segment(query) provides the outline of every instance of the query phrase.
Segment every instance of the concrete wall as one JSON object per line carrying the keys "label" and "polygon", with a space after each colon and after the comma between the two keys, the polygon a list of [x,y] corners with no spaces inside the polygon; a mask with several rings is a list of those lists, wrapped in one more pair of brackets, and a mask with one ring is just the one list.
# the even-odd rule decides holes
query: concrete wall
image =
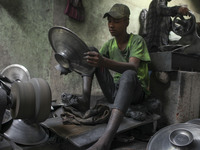
{"label": "concrete wall", "polygon": [[[29,71],[32,78],[34,77],[43,78],[48,81],[52,89],[53,99],[59,99],[62,92],[80,94],[82,91],[81,77],[74,72],[66,76],[60,76],[58,71],[54,67],[57,63],[54,58],[54,53],[48,41],[48,30],[53,26],[59,25],[67,27],[73,31],[89,46],[94,46],[99,49],[105,41],[106,41],[111,37],[107,29],[107,23],[106,19],[102,19],[103,14],[110,9],[113,4],[118,2],[127,4],[130,7],[131,11],[130,25],[128,29],[129,32],[138,33],[139,27],[139,23],[138,19],[140,11],[144,8],[148,9],[148,6],[151,0],[142,0],[138,1],[126,0],[120,1],[122,0],[83,0],[83,4],[85,9],[85,22],[79,22],[68,17],[64,12],[66,6],[67,0],[23,0],[0,0],[0,52],[1,59],[0,70],[13,63],[24,65]],[[187,4],[189,8],[194,11],[198,22],[200,19],[200,15],[199,0],[177,0],[169,3],[172,5]],[[101,91],[95,80],[94,82],[92,93],[96,95],[101,95]]]}
{"label": "concrete wall", "polygon": [[199,118],[200,112],[200,98],[199,100],[200,94],[199,92],[200,88],[200,74],[199,72],[179,71],[175,71],[171,72],[168,72],[170,79],[170,83],[166,84],[164,84],[160,82],[155,78],[154,73],[151,77],[151,90],[152,92],[155,96],[156,97],[162,101],[163,108],[162,111],[162,120],[166,125],[177,123],[183,123],[196,118]]}

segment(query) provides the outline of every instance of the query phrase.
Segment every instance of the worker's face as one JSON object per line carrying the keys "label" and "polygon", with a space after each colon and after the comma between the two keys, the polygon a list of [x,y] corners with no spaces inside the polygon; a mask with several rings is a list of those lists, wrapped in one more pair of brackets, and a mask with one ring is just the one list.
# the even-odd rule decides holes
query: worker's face
{"label": "worker's face", "polygon": [[123,33],[126,32],[127,27],[129,23],[129,19],[127,18],[116,19],[110,16],[108,16],[108,27],[110,32],[112,36],[118,36]]}

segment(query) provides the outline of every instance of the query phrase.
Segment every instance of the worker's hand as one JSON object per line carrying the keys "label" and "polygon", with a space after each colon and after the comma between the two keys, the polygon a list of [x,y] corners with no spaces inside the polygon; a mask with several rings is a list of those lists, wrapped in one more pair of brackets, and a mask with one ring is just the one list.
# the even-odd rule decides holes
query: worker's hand
{"label": "worker's hand", "polygon": [[84,58],[91,66],[98,67],[102,67],[103,63],[104,63],[104,59],[101,55],[100,53],[94,51],[90,51],[83,54],[85,55]]}
{"label": "worker's hand", "polygon": [[185,6],[181,6],[178,11],[179,14],[184,15],[189,15],[189,9]]}

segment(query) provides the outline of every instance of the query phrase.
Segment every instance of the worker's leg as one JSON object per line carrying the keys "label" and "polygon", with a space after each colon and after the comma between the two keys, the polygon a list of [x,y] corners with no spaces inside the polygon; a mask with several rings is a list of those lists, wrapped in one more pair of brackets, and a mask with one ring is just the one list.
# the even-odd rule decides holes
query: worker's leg
{"label": "worker's leg", "polygon": [[93,73],[92,75],[88,76],[90,75],[86,75],[82,76],[82,82],[83,80],[82,84],[83,82],[82,87],[82,98],[79,98],[78,101],[78,108],[81,112],[85,112],[90,109],[90,103],[91,89],[92,85]]}
{"label": "worker's leg", "polygon": [[120,78],[119,88],[115,99],[114,104],[109,121],[104,133],[103,134],[97,142],[91,147],[87,150],[109,150],[113,139],[119,127],[124,115],[133,99],[135,104],[136,103],[137,103],[143,93],[142,89],[137,78],[137,75],[135,71],[128,70],[123,73],[121,79]]}
{"label": "worker's leg", "polygon": [[67,106],[71,106],[79,111],[83,113],[90,109],[90,102],[91,90],[92,84],[93,74],[89,75],[86,75],[82,76],[82,97],[78,97],[78,96],[65,93],[64,92],[61,96],[62,100],[66,105]]}
{"label": "worker's leg", "polygon": [[120,79],[119,86],[119,90],[118,88],[117,94],[115,99],[113,108],[119,109],[120,110],[125,114],[127,110],[131,103],[132,104],[137,104],[141,103],[144,99],[144,92],[137,77],[137,73],[135,71],[131,70],[126,70],[122,75]]}
{"label": "worker's leg", "polygon": [[121,111],[117,109],[113,109],[111,113],[111,115],[107,126],[104,133],[100,138],[93,146],[88,149],[89,150],[109,150],[110,148],[111,143],[115,135],[116,131],[117,131],[122,120],[124,115]]}
{"label": "worker's leg", "polygon": [[110,103],[113,103],[117,92],[118,86],[115,86],[118,84],[115,84],[112,76],[108,69],[104,68],[96,68],[95,73],[97,80],[99,84],[104,95]]}

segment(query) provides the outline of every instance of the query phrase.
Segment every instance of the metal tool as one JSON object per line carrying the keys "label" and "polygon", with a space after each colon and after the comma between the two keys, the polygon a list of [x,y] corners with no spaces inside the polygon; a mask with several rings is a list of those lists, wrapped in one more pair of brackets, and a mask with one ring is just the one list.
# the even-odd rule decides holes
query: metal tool
{"label": "metal tool", "polygon": [[8,128],[5,127],[7,120],[8,116],[4,114],[3,124],[6,129],[3,133],[6,137],[15,142],[19,144],[26,145],[35,145],[43,143],[48,140],[48,134],[44,130],[39,124],[41,122],[47,119],[49,116],[51,108],[51,90],[49,84],[44,79],[38,78],[34,78],[30,79],[30,75],[27,69],[23,66],[14,64],[7,67],[2,71],[1,79],[8,85],[7,89],[9,89],[7,93],[10,103],[9,109],[11,113],[10,115],[13,120],[8,126]]}
{"label": "metal tool", "polygon": [[181,36],[181,38],[178,42],[178,43],[186,47],[183,48],[179,48],[175,50],[174,51],[186,54],[200,55],[200,37],[198,36],[197,29],[196,19],[192,12],[190,12],[189,15],[189,17],[185,17],[179,14],[175,16],[175,17],[172,22],[172,29],[176,34]]}
{"label": "metal tool", "polygon": [[6,82],[6,83],[10,88],[11,111],[12,118],[17,119],[28,119],[35,123],[44,121],[48,116],[50,112],[51,102],[51,90],[48,83],[43,79],[39,78],[32,78],[31,80],[30,76],[29,71],[23,66],[19,64],[13,64],[8,66],[2,70],[1,74],[9,79],[12,82]]}
{"label": "metal tool", "polygon": [[12,84],[11,91],[12,100],[11,113],[13,118],[18,119],[28,119],[36,123],[41,122],[48,118],[49,113],[50,115],[51,103],[51,90],[47,82],[43,79],[38,78],[34,78],[29,81],[25,82],[16,82]]}
{"label": "metal tool", "polygon": [[180,36],[182,36],[192,33],[193,28],[194,30],[195,24],[196,23],[195,16],[191,13],[193,12],[189,12],[189,16],[184,16],[180,14],[177,14],[174,18],[172,22],[172,28],[173,32]]}

